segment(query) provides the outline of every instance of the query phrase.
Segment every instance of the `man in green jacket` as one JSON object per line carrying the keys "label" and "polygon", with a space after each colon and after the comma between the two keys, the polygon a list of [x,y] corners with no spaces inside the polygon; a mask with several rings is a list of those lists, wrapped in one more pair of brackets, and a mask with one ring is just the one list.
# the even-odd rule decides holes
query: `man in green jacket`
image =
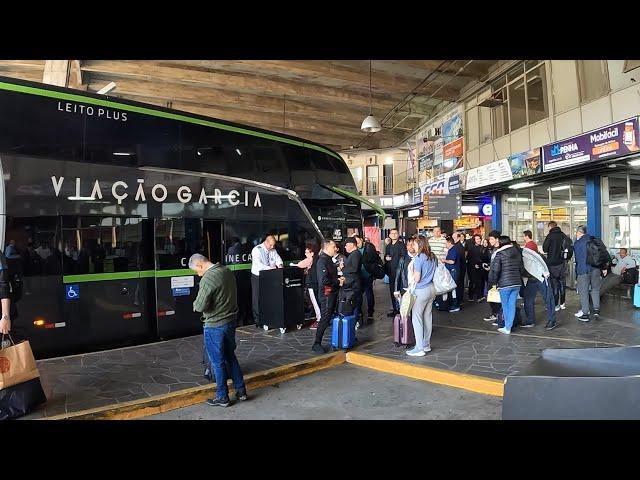
{"label": "man in green jacket", "polygon": [[236,281],[233,273],[226,267],[219,263],[213,264],[204,256],[200,254],[193,254],[189,260],[189,268],[195,271],[197,275],[201,277],[198,294],[193,305],[194,311],[203,313],[205,347],[215,376],[217,391],[216,398],[207,400],[208,405],[228,407],[230,403],[228,393],[226,364],[228,365],[236,393],[236,399],[242,401],[247,400],[246,389],[241,368],[234,352],[236,347],[235,338],[236,321],[238,312]]}

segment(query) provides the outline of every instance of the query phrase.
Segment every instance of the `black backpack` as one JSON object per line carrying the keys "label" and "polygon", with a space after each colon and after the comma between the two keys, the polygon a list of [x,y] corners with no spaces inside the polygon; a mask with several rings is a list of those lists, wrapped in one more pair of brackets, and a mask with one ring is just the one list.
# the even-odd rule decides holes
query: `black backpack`
{"label": "black backpack", "polygon": [[339,315],[346,316],[352,315],[355,309],[355,292],[352,290],[348,290],[340,289],[338,300],[338,304],[337,311]]}
{"label": "black backpack", "polygon": [[611,257],[606,247],[601,240],[595,237],[591,236],[587,244],[587,253],[586,258],[587,264],[595,268],[602,269],[607,268],[611,263]]}
{"label": "black backpack", "polygon": [[566,235],[565,234],[562,243],[561,247],[562,249],[562,257],[567,261],[571,260],[572,256],[573,258],[574,249],[572,240]]}

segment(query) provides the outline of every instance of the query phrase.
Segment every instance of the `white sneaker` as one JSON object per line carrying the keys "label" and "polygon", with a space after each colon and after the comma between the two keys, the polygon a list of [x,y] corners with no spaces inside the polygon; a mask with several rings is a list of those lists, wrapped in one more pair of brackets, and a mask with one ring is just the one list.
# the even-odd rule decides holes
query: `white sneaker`
{"label": "white sneaker", "polygon": [[577,317],[581,317],[585,314],[581,311],[583,310],[579,310],[578,312],[573,315]]}
{"label": "white sneaker", "polygon": [[425,347],[424,346],[423,352],[427,353],[430,352],[431,352],[431,347],[429,346]]}
{"label": "white sneaker", "polygon": [[556,312],[560,311],[561,307],[562,306],[558,305],[556,307],[555,305],[555,310]]}
{"label": "white sneaker", "polygon": [[504,328],[500,328],[499,327],[498,332],[505,334],[510,335],[510,330],[507,330],[507,329],[503,327]]}
{"label": "white sneaker", "polygon": [[560,309],[564,310],[566,309],[566,305],[564,303],[560,305]]}
{"label": "white sneaker", "polygon": [[412,356],[420,357],[425,356],[425,351],[421,349],[422,350],[417,350],[414,348],[415,349],[407,350],[406,353],[407,355]]}

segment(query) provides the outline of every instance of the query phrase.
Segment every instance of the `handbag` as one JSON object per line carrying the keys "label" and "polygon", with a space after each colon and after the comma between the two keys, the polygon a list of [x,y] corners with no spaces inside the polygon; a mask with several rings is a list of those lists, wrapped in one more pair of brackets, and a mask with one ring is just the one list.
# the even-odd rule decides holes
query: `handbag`
{"label": "handbag", "polygon": [[[40,377],[32,350],[28,341],[23,341],[16,344],[13,340],[9,334],[10,345],[0,349],[0,390],[21,383]],[[2,342],[4,345],[4,335],[2,335]]]}
{"label": "handbag", "polygon": [[441,295],[449,292],[453,290],[457,287],[456,283],[448,270],[443,263],[438,263],[435,273],[434,272],[433,282],[436,293],[436,295]]}
{"label": "handbag", "polygon": [[494,303],[501,303],[501,300],[500,295],[498,289],[494,286],[488,291],[487,296],[487,302]]}
{"label": "handbag", "polygon": [[[29,342],[25,341],[15,344],[9,334],[10,346],[0,349],[0,420],[4,420],[19,417],[25,415],[42,403],[46,402],[46,397],[43,391],[35,361]],[[4,345],[4,335],[2,335],[2,345]]]}
{"label": "handbag", "polygon": [[401,298],[399,312],[403,320],[408,318],[416,299],[416,296],[412,294],[408,291],[406,291]]}

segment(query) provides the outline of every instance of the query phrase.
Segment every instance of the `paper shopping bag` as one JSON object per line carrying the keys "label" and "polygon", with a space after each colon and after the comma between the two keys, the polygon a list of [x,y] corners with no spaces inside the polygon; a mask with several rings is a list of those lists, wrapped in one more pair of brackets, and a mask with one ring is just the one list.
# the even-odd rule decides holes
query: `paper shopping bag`
{"label": "paper shopping bag", "polygon": [[23,341],[1,349],[0,352],[0,390],[15,385],[37,378],[39,374],[29,341]]}

